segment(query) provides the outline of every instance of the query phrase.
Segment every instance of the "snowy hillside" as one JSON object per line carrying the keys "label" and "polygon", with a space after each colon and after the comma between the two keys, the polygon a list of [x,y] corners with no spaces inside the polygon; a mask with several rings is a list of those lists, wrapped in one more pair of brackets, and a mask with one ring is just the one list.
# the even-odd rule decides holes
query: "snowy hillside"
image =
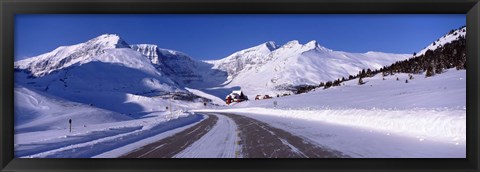
{"label": "snowy hillside", "polygon": [[56,97],[55,97],[23,87],[19,86],[15,86],[15,132],[19,133],[57,129],[63,129],[67,128],[66,122],[70,119],[74,120],[76,123],[88,125],[105,123],[129,120],[133,119],[128,116],[105,110],[79,103],[72,102]]}
{"label": "snowy hillside", "polygon": [[[235,105],[232,107],[273,107],[273,101],[278,101],[278,107],[298,109],[306,109],[304,108],[317,109],[327,108],[334,109],[347,109],[351,108],[356,109],[370,109],[374,108],[389,109],[435,108],[464,109],[466,104],[466,70],[459,70],[451,69],[434,77],[425,77],[425,74],[417,74],[413,75],[413,79],[409,79],[408,74],[401,73],[393,75],[386,76],[384,81],[381,74],[378,74],[373,77],[363,79],[366,84],[358,85],[358,79],[347,81],[340,86],[327,89],[318,88],[310,93],[294,95],[266,100],[242,102]],[[395,80],[398,76],[399,80]]]}
{"label": "snowy hillside", "polygon": [[[327,89],[319,89],[309,93],[264,100],[256,100],[238,103],[228,108],[197,110],[197,112],[223,112],[241,114],[260,119],[277,126],[311,139],[317,139],[322,143],[327,144],[340,150],[351,151],[352,156],[382,157],[386,156],[401,157],[405,156],[424,157],[434,157],[442,154],[446,156],[465,157],[466,131],[466,71],[451,69],[440,75],[425,78],[423,74],[414,75],[414,78],[410,80],[407,74],[398,74],[385,77],[384,81],[381,73],[371,78],[365,78],[366,84],[358,85],[357,80],[347,81],[344,85]],[[310,127],[301,127],[291,121],[309,123],[318,122]],[[400,143],[390,143],[390,147],[379,143],[395,140],[404,140]],[[372,137],[372,132],[383,135],[372,141],[364,138]],[[354,128],[359,133],[350,131],[342,134],[344,128]],[[329,137],[316,136],[320,131],[329,133]],[[406,150],[397,152],[396,144]],[[350,146],[346,146],[342,140],[348,140]],[[317,127],[321,123],[329,127]],[[368,145],[378,145],[373,149]],[[443,148],[436,147],[440,145],[446,146]],[[278,106],[273,106],[276,101]],[[320,128],[324,130],[315,130]],[[401,139],[397,137],[406,137]]]}
{"label": "snowy hillside", "polygon": [[246,94],[252,97],[257,94],[275,94],[280,93],[289,87],[300,85],[317,85],[321,82],[333,80],[343,77],[356,74],[363,69],[378,69],[386,65],[389,65],[397,61],[407,59],[411,55],[401,54],[391,54],[378,52],[356,53],[351,53],[331,50],[320,45],[315,41],[311,41],[305,44],[300,44],[297,40],[291,41],[280,47],[271,42],[266,43],[255,47],[240,51],[220,60],[207,62],[214,65],[214,68],[227,71],[228,77],[224,87],[238,87],[245,91]]}
{"label": "snowy hillside", "polygon": [[466,35],[466,28],[465,26],[458,29],[454,30],[453,30],[435,41],[427,46],[427,47],[416,53],[416,56],[423,55],[428,50],[434,50],[446,44],[458,39],[460,37],[465,37]]}

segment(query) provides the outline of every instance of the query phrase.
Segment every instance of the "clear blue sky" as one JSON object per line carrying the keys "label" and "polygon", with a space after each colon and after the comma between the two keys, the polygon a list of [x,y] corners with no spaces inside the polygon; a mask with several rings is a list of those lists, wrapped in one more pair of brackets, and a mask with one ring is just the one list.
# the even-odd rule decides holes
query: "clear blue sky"
{"label": "clear blue sky", "polygon": [[66,15],[24,15],[15,16],[15,60],[38,55],[48,52],[60,46],[80,43],[105,33],[119,34],[129,44],[147,43],[156,44],[160,47],[184,52],[196,59],[206,60],[223,58],[237,51],[269,41],[275,41],[279,46],[291,40],[298,40],[303,43],[316,39],[321,45],[331,49],[352,52],[358,52],[377,51],[393,53],[412,53],[423,48],[449,31],[466,24],[466,18],[464,14],[452,15],[325,15],[320,14],[312,15],[175,15]]}

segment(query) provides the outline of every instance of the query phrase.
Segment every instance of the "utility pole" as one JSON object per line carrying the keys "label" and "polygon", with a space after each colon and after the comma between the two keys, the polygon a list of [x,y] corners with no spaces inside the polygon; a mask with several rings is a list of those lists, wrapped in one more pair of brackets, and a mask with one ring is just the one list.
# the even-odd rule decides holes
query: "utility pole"
{"label": "utility pole", "polygon": [[69,119],[69,131],[71,134],[72,130],[72,121],[73,120]]}
{"label": "utility pole", "polygon": [[170,111],[170,116],[173,117],[172,108],[172,99],[174,98],[174,94],[176,93],[173,93],[171,98],[170,101],[170,109],[169,107]]}

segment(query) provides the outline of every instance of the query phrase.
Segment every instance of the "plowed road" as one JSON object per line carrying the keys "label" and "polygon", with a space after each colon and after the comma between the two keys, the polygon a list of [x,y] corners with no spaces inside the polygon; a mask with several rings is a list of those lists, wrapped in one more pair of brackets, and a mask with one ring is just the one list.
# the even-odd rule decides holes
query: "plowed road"
{"label": "plowed road", "polygon": [[[217,131],[212,134],[207,134],[217,125],[224,125],[225,120],[218,121],[219,119],[228,118],[234,122],[236,126],[236,132],[226,131],[232,133],[223,133],[223,135],[238,137],[237,141],[233,142],[232,139],[225,139],[225,142],[232,142],[235,148],[231,149],[226,149],[223,151],[232,151],[230,155],[235,155],[235,157],[252,158],[329,158],[346,157],[338,151],[331,150],[317,145],[305,138],[300,137],[278,128],[273,127],[268,124],[252,118],[240,115],[223,113],[204,113],[208,118],[189,128],[183,131],[171,136],[147,145],[121,156],[123,158],[171,158],[182,152],[190,152],[201,151],[201,143],[195,144],[203,137],[211,137],[214,141],[219,132]],[[204,144],[214,144],[204,146],[216,148],[220,143],[215,144],[208,142],[201,142]],[[193,146],[198,149],[188,150],[185,149],[192,149]],[[202,140],[208,140],[208,138]]]}

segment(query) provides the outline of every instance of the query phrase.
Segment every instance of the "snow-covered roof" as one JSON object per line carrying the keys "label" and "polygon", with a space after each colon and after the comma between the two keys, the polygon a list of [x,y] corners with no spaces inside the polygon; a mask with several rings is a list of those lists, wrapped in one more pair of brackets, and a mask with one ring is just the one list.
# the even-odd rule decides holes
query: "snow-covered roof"
{"label": "snow-covered roof", "polygon": [[232,91],[232,94],[238,94],[238,95],[242,94],[242,91],[240,90],[239,90]]}

